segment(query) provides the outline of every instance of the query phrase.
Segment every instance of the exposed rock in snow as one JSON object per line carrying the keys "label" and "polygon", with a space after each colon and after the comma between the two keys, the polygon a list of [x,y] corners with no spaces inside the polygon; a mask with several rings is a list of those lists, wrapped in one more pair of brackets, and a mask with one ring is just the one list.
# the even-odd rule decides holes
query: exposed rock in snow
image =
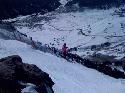
{"label": "exposed rock in snow", "polygon": [[[36,85],[36,87],[35,88],[38,93],[53,93],[52,87],[54,83],[51,79],[48,74],[39,69],[36,65],[31,64],[31,65],[24,63],[22,63],[22,59],[18,56],[14,55],[16,56],[11,56],[4,58],[0,59],[0,87],[1,91],[9,91],[9,93],[21,93],[21,86],[22,86],[19,82],[19,81],[23,82],[32,83]],[[51,92],[48,92],[49,91]]]}
{"label": "exposed rock in snow", "polygon": [[[87,56],[85,55],[90,55],[97,54],[98,58],[97,60],[101,60],[102,62],[102,58],[107,61],[106,56],[111,57],[111,61],[113,58],[113,62],[116,58],[125,57],[124,52],[125,52],[124,48],[125,44],[124,39],[125,41],[125,36],[124,32],[125,32],[124,26],[125,22],[125,18],[113,13],[114,9],[110,9],[112,10],[88,10],[83,12],[61,13],[57,13],[55,12],[46,14],[42,16],[42,15],[27,17],[20,20],[15,23],[15,27],[21,32],[33,38],[33,39],[46,45],[52,46],[61,49],[62,46],[65,41],[70,49],[71,47],[72,49],[74,54],[77,54],[83,57]],[[92,69],[87,68],[76,63],[69,63],[65,60],[63,59],[47,53],[43,53],[37,50],[35,50],[31,49],[31,47],[23,43],[11,40],[1,40],[1,56],[14,53],[14,54],[18,54],[23,58],[24,62],[28,63],[32,63],[35,64],[51,75],[55,83],[54,88],[55,93],[83,93],[81,92],[88,93],[124,93],[125,88],[124,84],[125,81],[121,79],[115,79],[108,76],[109,74],[114,76],[117,78],[121,77],[125,79],[124,72],[120,72],[119,76],[119,71],[115,68],[109,66],[113,63],[107,62],[103,64],[98,62],[99,64],[97,65],[86,62],[85,66],[92,68],[94,68],[102,72],[108,73],[105,75],[96,71]],[[28,89],[29,89],[34,86],[29,86]],[[101,55],[99,54],[97,53],[101,53]],[[118,56],[115,58],[113,57]]]}
{"label": "exposed rock in snow", "polygon": [[[54,91],[54,93],[93,93],[124,93],[125,87],[125,80],[123,79],[116,79],[103,74],[98,72],[98,71],[91,69],[85,67],[76,63],[70,63],[63,59],[50,54],[41,52],[37,50],[32,49],[31,47],[21,42],[13,40],[2,40],[0,39],[1,44],[0,55],[1,58],[6,56],[8,55],[17,54],[15,55],[20,55],[23,61],[23,62],[36,65],[44,71],[46,72],[50,75],[52,79],[55,83],[53,87]],[[30,88],[32,87],[34,86],[30,86]]]}
{"label": "exposed rock in snow", "polygon": [[45,0],[47,1],[41,0],[17,0],[19,1],[15,0],[8,0],[10,1],[6,0],[1,0],[0,3],[0,11],[1,11],[0,15],[0,19],[5,19],[12,18],[22,15],[29,15],[35,13],[39,13],[39,12],[43,14],[44,14],[44,13],[49,11],[49,12],[54,10],[60,6],[60,2],[57,0]]}
{"label": "exposed rock in snow", "polygon": [[[67,46],[70,48],[74,48],[74,47],[78,48],[78,50],[73,52],[81,56],[93,54],[95,52],[101,53],[106,55],[115,56],[120,59],[121,58],[124,56],[125,49],[124,48],[125,44],[124,39],[125,41],[125,17],[120,17],[118,12],[117,14],[116,11],[117,9],[112,8],[114,9],[104,10],[91,10],[87,9],[81,12],[77,12],[59,13],[54,12],[52,13],[46,14],[41,16],[41,15],[33,17],[28,17],[18,21],[15,24],[15,26],[20,32],[25,33],[29,36],[33,38],[35,40],[56,48],[61,49],[63,43],[67,43]],[[108,43],[106,42],[110,43],[110,46],[106,47],[104,46],[102,47],[103,44]],[[96,48],[91,50],[91,49],[93,46],[97,46]],[[124,14],[124,12],[121,13]]]}

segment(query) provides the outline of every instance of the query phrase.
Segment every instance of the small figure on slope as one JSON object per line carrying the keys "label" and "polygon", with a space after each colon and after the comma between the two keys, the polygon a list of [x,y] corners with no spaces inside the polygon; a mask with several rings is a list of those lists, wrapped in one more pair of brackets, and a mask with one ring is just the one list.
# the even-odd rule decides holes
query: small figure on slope
{"label": "small figure on slope", "polygon": [[62,53],[64,58],[66,58],[66,56],[68,52],[68,46],[67,48],[66,43],[64,43],[62,49]]}

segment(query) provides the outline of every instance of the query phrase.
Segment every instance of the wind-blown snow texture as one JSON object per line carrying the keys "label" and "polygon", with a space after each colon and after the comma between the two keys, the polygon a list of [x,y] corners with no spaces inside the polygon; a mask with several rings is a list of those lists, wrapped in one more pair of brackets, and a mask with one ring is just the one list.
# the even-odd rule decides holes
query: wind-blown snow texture
{"label": "wind-blown snow texture", "polygon": [[50,54],[41,52],[37,50],[34,50],[29,46],[23,43],[17,41],[11,40],[4,40],[0,39],[0,58],[10,55],[14,54],[19,55],[22,57],[23,61],[24,62],[37,65],[39,67],[46,72],[49,73],[51,78],[52,78],[55,83],[54,87],[53,88],[55,92],[56,93],[101,93],[124,93],[125,89],[125,81],[121,79],[115,79],[98,72],[98,71],[87,68],[82,66],[82,65],[70,63],[65,60],[61,58],[59,58]]}

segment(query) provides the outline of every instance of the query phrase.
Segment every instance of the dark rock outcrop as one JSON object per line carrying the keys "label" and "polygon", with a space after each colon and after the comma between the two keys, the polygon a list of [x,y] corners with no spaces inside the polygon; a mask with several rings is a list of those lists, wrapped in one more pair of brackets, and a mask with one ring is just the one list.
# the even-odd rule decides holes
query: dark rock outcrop
{"label": "dark rock outcrop", "polygon": [[55,10],[60,4],[61,3],[57,0],[0,0],[0,19],[12,18],[17,16],[20,15],[29,15],[31,14],[40,12],[43,13]]}
{"label": "dark rock outcrop", "polygon": [[1,93],[21,93],[21,90],[22,86],[19,82],[19,81],[27,83],[31,83],[36,85],[36,89],[38,92],[39,93],[54,93],[52,87],[54,84],[54,83],[51,79],[48,74],[39,69],[36,65],[32,65],[28,64],[22,62],[22,60],[19,56],[15,55],[14,56],[10,56],[5,58],[0,59],[0,91],[4,91]]}
{"label": "dark rock outcrop", "polygon": [[78,55],[76,54],[74,54],[68,53],[66,57],[67,60],[72,62],[73,61],[74,61],[83,65],[83,66],[87,66],[86,67],[94,69],[105,74],[115,78],[118,79],[120,78],[125,79],[125,76],[124,72],[120,71],[120,70],[113,67],[115,62],[113,60],[113,62],[109,60],[111,59],[105,59],[107,60],[103,59],[103,62],[101,59],[100,61],[96,59],[93,58],[93,59],[86,58],[84,59]]}

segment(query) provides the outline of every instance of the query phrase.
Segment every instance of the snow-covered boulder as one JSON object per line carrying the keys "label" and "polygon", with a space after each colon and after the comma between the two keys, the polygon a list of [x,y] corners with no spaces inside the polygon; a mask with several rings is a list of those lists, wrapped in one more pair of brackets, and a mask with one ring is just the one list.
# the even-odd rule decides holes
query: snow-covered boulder
{"label": "snow-covered boulder", "polygon": [[[51,79],[48,74],[44,72],[35,65],[31,64],[32,65],[24,63],[23,63],[21,58],[19,56],[15,55],[14,56],[10,56],[2,59],[0,59],[0,91],[4,91],[1,93],[21,93],[21,90],[22,86],[20,82],[29,83],[31,83],[37,86],[35,88],[38,93],[53,93],[53,91],[52,87],[54,84],[54,83]],[[23,87],[27,87],[25,86],[23,85]]]}

